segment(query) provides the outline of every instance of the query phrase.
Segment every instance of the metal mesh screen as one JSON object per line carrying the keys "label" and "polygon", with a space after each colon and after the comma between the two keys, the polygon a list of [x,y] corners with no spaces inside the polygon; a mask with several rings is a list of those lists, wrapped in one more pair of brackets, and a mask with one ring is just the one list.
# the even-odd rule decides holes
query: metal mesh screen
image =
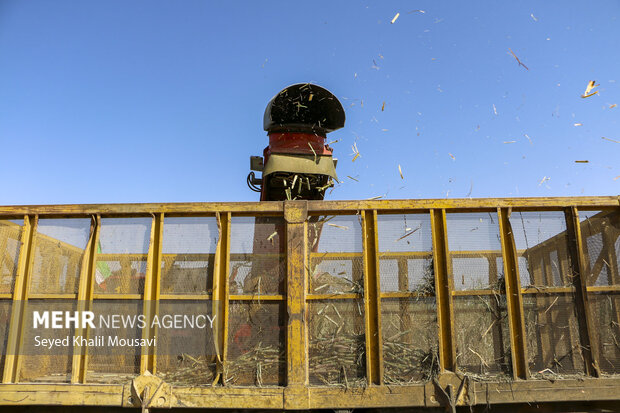
{"label": "metal mesh screen", "polygon": [[146,271],[146,263],[149,244],[152,218],[109,218],[102,219],[99,240],[97,247],[97,258],[95,276],[95,292],[110,294],[142,294],[144,287],[144,279]]}
{"label": "metal mesh screen", "polygon": [[12,293],[16,277],[19,254],[21,243],[22,228],[23,221],[0,220],[0,294],[5,293]]}
{"label": "metal mesh screen", "polygon": [[429,381],[439,373],[437,312],[435,296],[430,297],[402,298],[385,298],[381,300],[383,351],[384,367],[384,383],[389,384],[407,384],[417,382]]}
{"label": "metal mesh screen", "polygon": [[365,386],[366,382],[364,316],[364,305],[363,300],[332,300],[312,301],[308,303],[309,381],[311,385],[322,385],[352,387]]}
{"label": "metal mesh screen", "polygon": [[499,375],[511,375],[511,356],[505,292],[505,281],[503,273],[503,264],[497,215],[493,213],[453,213],[446,216],[449,252],[454,290],[459,291],[459,295],[454,297],[454,308],[457,358],[457,365],[460,370],[484,380],[493,378]]}
{"label": "metal mesh screen", "polygon": [[187,217],[185,218],[166,218],[164,221],[162,246],[163,260],[161,275],[161,294],[206,294],[212,292],[214,257],[219,236],[217,222],[214,217]]}
{"label": "metal mesh screen", "polygon": [[499,226],[496,214],[486,213],[460,213],[458,214],[447,214],[446,218],[450,258],[452,266],[453,284],[455,290],[476,290],[487,289],[500,290],[504,289],[504,283]]}
{"label": "metal mesh screen", "polygon": [[[21,364],[18,378],[18,382],[69,382],[71,374],[73,349],[72,344],[75,329],[73,327],[54,329],[33,328],[33,311],[43,312],[48,311],[75,311],[77,307],[77,301],[61,300],[28,300],[25,313],[26,321],[24,327],[21,353]],[[49,339],[65,339],[68,346],[49,347],[43,346],[37,346],[36,336]]]}
{"label": "metal mesh screen", "polygon": [[432,239],[430,223],[430,216],[426,214],[408,214],[406,215],[378,215],[378,231],[380,264],[379,273],[380,271],[381,292],[403,292],[434,293],[434,276],[432,254]]}
{"label": "metal mesh screen", "polygon": [[[140,346],[116,348],[106,346],[88,348],[87,372],[86,381],[90,383],[124,383],[129,381],[134,377],[139,374],[141,350]],[[94,300],[92,310],[98,317],[116,314],[127,315],[138,315],[143,314],[143,302],[139,300],[106,300]],[[132,327],[114,328],[96,323],[99,328],[89,330],[89,337],[97,336],[110,337],[116,337],[124,339],[136,340],[142,338],[142,330],[136,325]]]}
{"label": "metal mesh screen", "polygon": [[284,385],[286,365],[285,352],[286,320],[286,307],[284,303],[269,301],[231,301],[229,305],[228,348],[228,354],[225,367],[226,384],[241,386],[275,386]]}
{"label": "metal mesh screen", "polygon": [[511,375],[511,363],[510,340],[506,306],[506,297],[502,294],[491,294],[489,295],[463,296],[454,297],[454,305],[456,340],[457,364],[459,369],[479,379],[493,378],[499,375]]}
{"label": "metal mesh screen", "polygon": [[363,268],[361,222],[359,216],[332,216],[328,217],[319,217],[309,225],[309,247],[310,257],[309,262],[308,293],[313,294],[330,294],[361,293],[363,289]]}
{"label": "metal mesh screen", "polygon": [[579,211],[582,240],[585,247],[586,259],[588,270],[586,277],[587,286],[597,286],[620,285],[620,271],[618,259],[620,255],[620,214],[616,211]]}
{"label": "metal mesh screen", "polygon": [[573,294],[529,294],[523,296],[524,315],[526,328],[528,360],[531,375],[535,378],[558,378],[569,375],[584,375],[584,361],[582,353],[574,302]]}
{"label": "metal mesh screen", "polygon": [[543,212],[516,212],[511,215],[510,221],[517,250],[520,278],[522,287],[534,286],[539,288],[569,286],[573,286],[573,276],[571,268],[571,258],[568,252],[568,239],[566,231],[566,222],[564,213],[560,211],[547,211]]}
{"label": "metal mesh screen", "polygon": [[77,293],[80,273],[84,252],[87,245],[90,233],[90,219],[42,219],[38,221],[35,243],[34,263],[31,274],[30,293]]}
{"label": "metal mesh screen", "polygon": [[589,301],[594,323],[595,324],[593,330],[598,334],[599,358],[599,367],[602,373],[607,374],[620,374],[620,293],[616,292],[614,293],[607,292],[590,294]]}
{"label": "metal mesh screen", "polygon": [[233,217],[231,221],[230,250],[230,269],[229,284],[230,294],[249,294],[268,295],[283,294],[285,289],[286,271],[286,257],[285,222],[282,217]]}
{"label": "metal mesh screen", "polygon": [[7,342],[9,330],[11,314],[12,304],[12,300],[0,300],[0,371],[3,371],[7,347]]}
{"label": "metal mesh screen", "polygon": [[[216,354],[214,340],[214,331],[207,320],[204,324],[207,328],[158,328],[156,333],[157,341],[157,375],[168,383],[184,386],[199,386],[212,385],[217,373]],[[182,315],[197,314],[213,316],[212,308],[213,302],[209,300],[164,300],[159,302],[159,314],[160,318],[170,315],[180,314]]]}

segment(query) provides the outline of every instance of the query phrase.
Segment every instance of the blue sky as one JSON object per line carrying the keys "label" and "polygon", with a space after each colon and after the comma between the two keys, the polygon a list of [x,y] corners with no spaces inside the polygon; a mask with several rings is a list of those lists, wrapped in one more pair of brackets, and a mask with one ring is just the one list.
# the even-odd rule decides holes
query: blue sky
{"label": "blue sky", "polygon": [[[330,89],[344,103],[347,119],[346,127],[329,135],[339,162],[337,171],[342,182],[327,198],[331,199],[400,198],[613,195],[620,194],[620,144],[602,138],[620,141],[619,115],[620,105],[619,2],[602,0],[594,5],[576,1],[486,2],[375,1],[283,2],[141,1],[0,1],[0,143],[2,150],[0,204],[112,203],[123,202],[251,201],[259,198],[245,186],[250,155],[260,155],[267,142],[261,119],[268,100],[288,84],[311,81]],[[599,94],[586,99],[580,98],[589,80],[597,80]],[[355,142],[361,154],[354,162],[351,147]],[[524,68],[510,55],[509,47],[529,69]]]}

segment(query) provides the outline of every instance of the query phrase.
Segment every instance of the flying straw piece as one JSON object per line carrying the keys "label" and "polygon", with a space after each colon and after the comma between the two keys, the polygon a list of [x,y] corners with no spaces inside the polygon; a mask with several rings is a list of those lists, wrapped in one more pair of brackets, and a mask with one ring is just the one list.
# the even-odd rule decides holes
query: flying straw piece
{"label": "flying straw piece", "polygon": [[375,200],[383,198],[383,196],[377,196],[375,197],[365,199],[367,200]]}
{"label": "flying straw piece", "polygon": [[575,163],[589,163],[589,160],[575,160]]}
{"label": "flying straw piece", "polygon": [[316,164],[317,160],[317,154],[315,150],[309,141],[308,143],[307,141],[309,148],[310,146],[310,148],[314,155],[314,161]]}
{"label": "flying straw piece", "polygon": [[353,177],[347,175],[348,178],[357,182],[359,182],[358,179],[356,179]]}
{"label": "flying straw piece", "polygon": [[423,14],[426,12],[423,10],[417,9],[415,10],[410,11],[406,14],[411,14],[417,12]]}
{"label": "flying straw piece", "polygon": [[275,231],[266,239],[269,241],[273,243],[273,238],[277,235],[277,231]]}
{"label": "flying straw piece", "polygon": [[391,21],[391,24],[394,24],[396,20],[397,20],[400,15],[400,13],[397,13],[393,18]]}
{"label": "flying straw piece", "polygon": [[505,144],[509,144],[517,142],[513,140],[514,141],[506,141],[502,142]]}
{"label": "flying straw piece", "polygon": [[341,229],[345,230],[349,230],[349,227],[345,226],[337,225],[338,224],[327,223],[328,226],[330,226]]}
{"label": "flying straw piece", "polygon": [[590,80],[585,91],[581,96],[581,98],[586,98],[594,95],[598,93],[598,91],[596,91],[592,93],[590,93],[591,90],[596,87],[600,85],[596,84],[595,85],[595,80]]}
{"label": "flying straw piece", "polygon": [[620,175],[619,175],[614,178],[613,179],[614,181],[619,179],[620,177]]}
{"label": "flying straw piece", "polygon": [[404,179],[400,163],[398,166],[398,169],[401,179]]}
{"label": "flying straw piece", "polygon": [[358,149],[356,145],[356,143],[354,143],[354,145],[352,147],[353,152],[355,155],[353,159],[352,160],[353,163],[357,158],[361,156]]}
{"label": "flying straw piece", "polygon": [[309,99],[307,100],[312,101],[313,97],[313,96],[312,92],[309,96]]}
{"label": "flying straw piece", "polygon": [[411,235],[416,232],[420,229],[421,229],[422,225],[422,223],[419,227],[407,233],[396,240],[395,242],[397,242]]}
{"label": "flying straw piece", "polygon": [[382,113],[383,112],[385,108],[385,101],[383,101],[381,109]]}
{"label": "flying straw piece", "polygon": [[523,66],[525,69],[529,71],[529,68],[520,61],[520,60],[511,49],[510,47],[509,50],[512,55],[516,60],[518,62],[519,66]]}
{"label": "flying straw piece", "polygon": [[542,180],[539,182],[538,186],[540,186],[545,182],[551,179],[552,178],[550,178],[546,176],[544,176]]}
{"label": "flying straw piece", "polygon": [[530,15],[532,19],[536,22],[539,20],[533,15],[533,14],[532,12]]}
{"label": "flying straw piece", "polygon": [[493,110],[495,115],[497,115],[497,110],[495,105],[493,103]]}
{"label": "flying straw piece", "polygon": [[575,128],[576,127],[584,125],[581,123],[574,123]]}
{"label": "flying straw piece", "polygon": [[533,144],[531,138],[526,134],[523,135],[528,139],[528,141],[531,143],[529,144]]}
{"label": "flying straw piece", "polygon": [[602,137],[602,139],[616,143],[619,143],[620,145],[620,141],[618,141],[604,137]]}
{"label": "flying straw piece", "polygon": [[609,106],[609,109],[615,108],[617,105],[618,104],[613,104]]}
{"label": "flying straw piece", "polygon": [[449,153],[449,156],[453,159],[451,160],[455,160],[455,156],[453,154]]}

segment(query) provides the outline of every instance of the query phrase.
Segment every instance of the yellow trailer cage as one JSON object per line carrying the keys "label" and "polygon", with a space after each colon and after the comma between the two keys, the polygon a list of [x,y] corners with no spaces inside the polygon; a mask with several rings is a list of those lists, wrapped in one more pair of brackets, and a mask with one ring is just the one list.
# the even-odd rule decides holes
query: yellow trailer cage
{"label": "yellow trailer cage", "polygon": [[[620,205],[618,197],[335,201],[14,206],[0,208],[0,406],[94,406],[148,408],[273,409],[277,410],[411,408],[426,410],[506,406],[517,409],[532,406],[584,406],[620,409]],[[154,326],[124,328],[122,340],[159,339],[159,345],[138,346],[122,353],[106,353],[99,348],[70,345],[52,354],[32,350],[32,340],[39,333],[29,326],[34,310],[117,312],[155,315],[166,311],[167,306],[201,308],[213,321],[211,337],[201,329],[181,339],[213,351],[203,357],[184,353],[167,331]],[[97,337],[87,324],[53,330],[54,337]]]}

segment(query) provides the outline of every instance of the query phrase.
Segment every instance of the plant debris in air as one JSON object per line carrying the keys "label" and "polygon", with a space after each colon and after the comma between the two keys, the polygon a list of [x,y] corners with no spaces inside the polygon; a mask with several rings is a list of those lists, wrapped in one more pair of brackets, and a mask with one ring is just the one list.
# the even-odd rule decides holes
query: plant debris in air
{"label": "plant debris in air", "polygon": [[618,104],[613,104],[609,106],[609,109],[615,108],[617,105]]}
{"label": "plant debris in air", "polygon": [[455,156],[453,154],[449,153],[449,156],[453,159],[451,160],[455,160]]}
{"label": "plant debris in air", "polygon": [[520,61],[520,60],[511,49],[510,47],[509,50],[512,55],[516,60],[518,62],[519,66],[523,66],[525,69],[529,71],[529,68]]}
{"label": "plant debris in air", "polygon": [[540,186],[545,182],[551,179],[552,178],[550,178],[546,176],[544,176],[542,180],[539,182],[538,186]]}
{"label": "plant debris in air", "polygon": [[394,24],[396,20],[397,20],[400,15],[400,13],[396,13],[396,14],[391,21],[391,24]]}
{"label": "plant debris in air", "polygon": [[354,156],[352,160],[353,163],[357,158],[361,156],[358,149],[356,145],[356,142],[352,147],[352,148]]}
{"label": "plant debris in air", "polygon": [[330,226],[345,230],[348,230],[349,228],[350,227],[338,225],[337,224],[327,223],[328,226]]}
{"label": "plant debris in air", "polygon": [[382,113],[383,112],[385,108],[385,101],[383,101],[381,109]]}
{"label": "plant debris in air", "polygon": [[575,128],[576,127],[584,125],[581,123],[574,123]]}
{"label": "plant debris in air", "polygon": [[602,139],[616,143],[620,143],[620,141],[618,141],[604,137],[602,137]]}
{"label": "plant debris in air", "polygon": [[575,160],[575,163],[589,163],[589,160]]}
{"label": "plant debris in air", "polygon": [[596,87],[600,85],[596,84],[595,85],[595,80],[590,80],[585,91],[581,96],[581,98],[587,98],[594,95],[598,93],[598,91],[594,91],[593,93],[590,93],[591,90]]}
{"label": "plant debris in air", "polygon": [[402,171],[400,163],[398,166],[398,169],[401,179],[405,179],[404,178]]}

